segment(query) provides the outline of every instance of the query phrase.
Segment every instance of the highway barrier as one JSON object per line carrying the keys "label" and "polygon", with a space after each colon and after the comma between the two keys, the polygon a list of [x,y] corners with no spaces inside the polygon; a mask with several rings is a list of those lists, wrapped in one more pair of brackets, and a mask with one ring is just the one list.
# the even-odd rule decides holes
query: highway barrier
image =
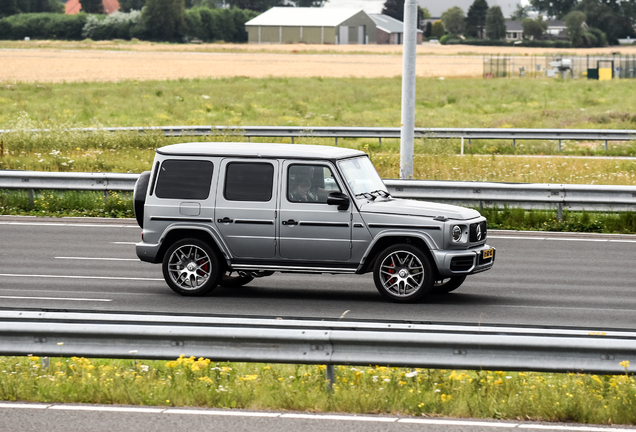
{"label": "highway barrier", "polygon": [[[389,191],[396,198],[405,198],[481,207],[507,206],[528,209],[562,209],[596,211],[633,211],[636,207],[636,186],[591,185],[541,184],[450,181],[400,180],[384,179]],[[110,191],[132,191],[139,174],[101,173],[72,173],[25,171],[0,171],[0,189],[47,190],[77,190]]]}
{"label": "highway barrier", "polygon": [[636,332],[618,330],[543,328],[482,325],[328,320],[289,318],[246,318],[200,315],[176,315],[134,314],[115,312],[50,312],[27,310],[0,310],[0,355],[149,359],[175,359],[182,355],[208,358],[217,361],[226,361],[342,365],[381,365],[401,367],[484,370],[522,370],[556,372],[579,372],[603,374],[620,374],[626,371],[619,363],[626,361],[636,365]]}
{"label": "highway barrier", "polygon": [[[88,133],[98,131],[118,132],[130,131],[142,133],[149,132],[160,132],[165,136],[239,136],[248,138],[261,137],[291,138],[293,143],[295,138],[307,137],[320,138],[334,138],[337,146],[339,138],[367,138],[378,139],[380,143],[382,139],[400,139],[401,128],[379,127],[343,127],[279,126],[243,126],[239,127],[206,125],[208,126],[173,126],[139,127],[83,128],[73,128],[68,131],[83,131]],[[636,130],[578,129],[542,129],[520,128],[415,128],[413,136],[417,139],[467,139],[469,144],[476,139],[502,140],[510,140],[515,148],[517,140],[551,140],[557,142],[559,152],[563,140],[586,141],[603,141],[607,150],[609,141],[630,141],[636,139]],[[46,128],[31,131],[37,133],[48,132]],[[11,130],[0,130],[0,135],[11,133]]]}

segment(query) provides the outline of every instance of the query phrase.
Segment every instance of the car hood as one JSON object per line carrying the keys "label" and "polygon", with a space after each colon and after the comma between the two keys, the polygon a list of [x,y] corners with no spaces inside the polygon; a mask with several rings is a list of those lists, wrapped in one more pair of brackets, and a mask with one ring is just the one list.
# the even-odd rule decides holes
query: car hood
{"label": "car hood", "polygon": [[458,220],[468,220],[480,217],[480,213],[475,210],[457,206],[423,201],[419,201],[404,199],[389,199],[391,200],[365,201],[358,201],[359,206],[362,213],[387,214],[392,214],[406,216],[413,216],[430,217],[443,216],[449,219]]}

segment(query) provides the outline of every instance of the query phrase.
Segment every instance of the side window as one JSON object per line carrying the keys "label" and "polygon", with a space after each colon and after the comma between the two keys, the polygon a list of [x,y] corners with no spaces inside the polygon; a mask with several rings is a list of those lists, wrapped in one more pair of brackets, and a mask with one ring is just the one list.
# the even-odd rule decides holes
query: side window
{"label": "side window", "polygon": [[208,198],[210,192],[213,169],[213,165],[210,161],[192,160],[165,160],[159,169],[155,193],[157,197],[169,199],[196,200],[203,200]]}
{"label": "side window", "polygon": [[235,162],[227,164],[224,194],[225,199],[232,201],[253,201],[266,202],[271,200],[272,196],[274,172],[274,165],[267,163],[244,163]]}
{"label": "side window", "polygon": [[322,165],[315,165],[295,164],[290,166],[288,170],[287,187],[287,197],[290,202],[313,202],[326,203],[328,194],[335,191],[341,192],[330,168]]}

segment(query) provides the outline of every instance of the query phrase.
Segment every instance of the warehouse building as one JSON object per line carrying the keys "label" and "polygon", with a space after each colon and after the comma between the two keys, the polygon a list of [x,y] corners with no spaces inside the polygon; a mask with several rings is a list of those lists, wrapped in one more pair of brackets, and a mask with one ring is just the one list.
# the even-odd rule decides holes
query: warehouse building
{"label": "warehouse building", "polygon": [[377,35],[376,26],[373,20],[362,9],[342,8],[313,8],[291,7],[274,7],[246,23],[249,43],[274,43],[278,44],[291,43],[324,44],[375,44]]}
{"label": "warehouse building", "polygon": [[[389,16],[381,14],[369,14],[370,18],[375,22],[377,29],[377,33],[376,44],[403,44],[403,39],[404,27],[403,22]],[[421,44],[423,39],[423,34],[422,30],[417,29],[417,44]]]}

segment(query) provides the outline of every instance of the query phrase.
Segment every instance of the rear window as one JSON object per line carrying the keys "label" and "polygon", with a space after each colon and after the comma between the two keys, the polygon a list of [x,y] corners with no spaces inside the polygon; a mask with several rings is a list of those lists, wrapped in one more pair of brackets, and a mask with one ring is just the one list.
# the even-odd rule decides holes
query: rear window
{"label": "rear window", "polygon": [[190,160],[165,160],[160,167],[155,193],[158,198],[175,199],[203,200],[208,198],[210,192],[213,169],[213,165],[210,161]]}
{"label": "rear window", "polygon": [[268,163],[231,163],[227,165],[224,195],[227,201],[255,201],[266,202],[272,200],[272,195],[274,171],[273,165]]}

